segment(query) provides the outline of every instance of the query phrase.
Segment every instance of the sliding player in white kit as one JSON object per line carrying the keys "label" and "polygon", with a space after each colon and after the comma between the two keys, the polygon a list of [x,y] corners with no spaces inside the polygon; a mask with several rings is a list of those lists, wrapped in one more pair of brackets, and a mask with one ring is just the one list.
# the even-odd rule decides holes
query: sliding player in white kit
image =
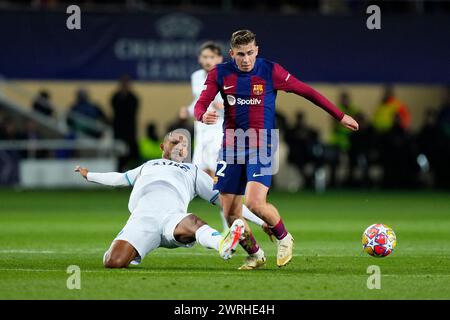
{"label": "sliding player in white kit", "polygon": [[[137,264],[149,253],[159,247],[171,248],[182,247],[191,247],[196,241],[205,247],[217,250],[222,258],[229,260],[245,230],[244,223],[240,220],[233,224],[224,237],[216,230],[212,228],[196,216],[187,212],[189,202],[197,195],[213,204],[220,204],[217,191],[214,191],[212,178],[192,164],[182,162],[188,154],[188,147],[186,135],[180,131],[176,130],[167,134],[161,146],[163,153],[163,159],[149,161],[140,166],[125,173],[110,172],[106,173],[98,173],[90,172],[85,168],[77,166],[75,170],[89,181],[111,186],[133,186],[128,205],[131,214],[124,228],[119,233],[104,256],[104,266],[110,268],[118,268],[127,267],[130,263]],[[244,218],[263,226],[264,222],[244,207]]]}
{"label": "sliding player in white kit", "polygon": [[[213,178],[216,170],[218,158],[222,143],[223,135],[223,130],[222,126],[223,122],[224,110],[223,100],[219,92],[207,110],[215,110],[218,116],[217,122],[212,125],[207,125],[199,121],[194,121],[194,137],[195,141],[193,158],[192,162]],[[208,41],[201,45],[199,51],[198,62],[202,68],[194,72],[191,76],[191,85],[193,97],[194,98],[191,104],[188,108],[190,115],[194,117],[194,107],[204,88],[204,85],[208,72],[218,64],[223,62],[223,58],[220,46],[212,41]],[[220,212],[224,231],[229,227],[223,215],[223,211]]]}

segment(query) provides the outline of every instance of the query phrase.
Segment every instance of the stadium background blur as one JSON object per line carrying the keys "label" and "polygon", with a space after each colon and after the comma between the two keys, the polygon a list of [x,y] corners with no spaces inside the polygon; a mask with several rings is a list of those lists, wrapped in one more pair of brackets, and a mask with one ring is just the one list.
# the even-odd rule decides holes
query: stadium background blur
{"label": "stadium background blur", "polygon": [[[450,7],[448,1],[258,0],[94,1],[0,1],[0,299],[251,299],[450,299],[450,200],[448,193],[450,178],[450,45]],[[247,27],[256,33],[262,57],[278,62],[301,80],[307,82],[360,121],[361,130],[354,134],[342,129],[326,113],[300,97],[279,91],[277,102],[278,126],[281,130],[280,167],[268,200],[277,207],[296,241],[295,257],[286,269],[276,267],[276,247],[259,227],[252,230],[269,258],[264,269],[244,274],[237,270],[246,254],[240,248],[227,263],[200,246],[185,250],[157,249],[139,265],[123,270],[104,269],[102,255],[128,219],[129,188],[113,190],[88,183],[72,170],[78,164],[95,171],[125,170],[159,154],[159,141],[168,128],[193,126],[184,108],[192,102],[189,75],[199,68],[196,56],[199,45],[209,39],[221,44],[226,58],[231,32]],[[363,230],[373,223],[384,223],[394,228],[399,242],[393,255],[379,260],[364,253],[360,241]],[[187,208],[218,229],[221,225],[218,209],[196,198]],[[66,7],[75,3],[81,7],[81,30],[68,30]],[[366,7],[375,3],[381,7],[381,30],[368,30]],[[368,290],[368,266],[379,265],[382,275],[381,290]],[[78,266],[81,271],[81,290],[70,288],[68,266]]]}
{"label": "stadium background blur", "polygon": [[[148,159],[159,157],[158,142],[169,128],[184,127],[192,132],[193,124],[184,107],[192,102],[188,76],[199,67],[196,61],[197,48],[204,40],[214,40],[221,44],[226,58],[230,33],[237,28],[249,28],[256,33],[261,47],[260,56],[279,62],[301,80],[308,83],[361,122],[361,130],[353,134],[341,129],[326,113],[293,94],[279,93],[277,109],[278,126],[281,130],[280,171],[275,178],[275,187],[292,191],[310,188],[320,191],[330,188],[450,188],[450,81],[448,37],[450,6],[447,1],[269,1],[137,1],[78,1],[81,11],[81,30],[69,30],[66,25],[68,1],[0,1],[0,34],[4,42],[0,54],[0,185],[28,187],[69,187],[82,185],[68,169],[80,161],[100,170],[126,170]],[[365,9],[371,4],[381,5],[382,30],[367,30]]]}

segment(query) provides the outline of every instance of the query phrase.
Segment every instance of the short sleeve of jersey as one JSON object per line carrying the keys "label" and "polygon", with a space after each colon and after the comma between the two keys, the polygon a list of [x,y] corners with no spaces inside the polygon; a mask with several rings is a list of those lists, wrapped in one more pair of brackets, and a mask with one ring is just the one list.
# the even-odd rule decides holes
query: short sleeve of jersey
{"label": "short sleeve of jersey", "polygon": [[134,185],[136,180],[140,174],[142,169],[142,167],[146,164],[144,164],[140,166],[131,170],[125,172],[124,174],[127,181],[130,186],[132,186]]}
{"label": "short sleeve of jersey", "polygon": [[197,173],[196,182],[196,191],[198,195],[199,196],[203,199],[215,205],[217,202],[219,197],[219,193],[217,190],[213,190],[213,180],[208,174],[201,170],[196,166]]}

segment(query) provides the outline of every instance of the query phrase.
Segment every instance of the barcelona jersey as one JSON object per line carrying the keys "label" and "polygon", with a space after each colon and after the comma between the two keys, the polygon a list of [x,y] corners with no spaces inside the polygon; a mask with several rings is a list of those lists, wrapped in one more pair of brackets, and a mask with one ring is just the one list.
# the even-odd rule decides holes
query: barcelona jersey
{"label": "barcelona jersey", "polygon": [[[275,127],[275,102],[278,90],[295,93],[309,100],[329,113],[337,120],[341,120],[344,115],[336,106],[314,89],[297,79],[277,63],[261,58],[257,58],[253,69],[248,72],[240,71],[234,60],[225,63],[219,64],[209,72],[202,92],[194,108],[194,115],[198,121],[202,121],[203,116],[211,102],[219,91],[223,99],[225,109],[223,127],[224,131],[222,151],[216,174],[220,191],[241,194],[246,181],[258,181],[269,187],[271,174],[265,168],[272,165],[259,160],[259,156],[254,162],[249,163],[249,159],[252,155],[252,150],[260,151],[262,146],[265,153],[270,154],[276,142],[272,131]],[[236,161],[241,154],[245,160],[241,163]],[[230,145],[233,155],[230,157]],[[225,179],[229,182],[222,183]],[[243,139],[239,142],[241,135]]]}

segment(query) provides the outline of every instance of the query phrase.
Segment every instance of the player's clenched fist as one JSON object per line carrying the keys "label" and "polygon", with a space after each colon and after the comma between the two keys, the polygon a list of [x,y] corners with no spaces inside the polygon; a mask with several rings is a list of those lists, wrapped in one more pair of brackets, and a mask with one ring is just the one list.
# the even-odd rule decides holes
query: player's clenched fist
{"label": "player's clenched fist", "polygon": [[340,121],[342,125],[349,129],[354,130],[352,131],[356,131],[359,129],[359,125],[352,117],[348,115],[344,115],[344,116]]}
{"label": "player's clenched fist", "polygon": [[75,172],[79,172],[85,179],[87,179],[88,169],[83,167],[77,166],[75,168]]}
{"label": "player's clenched fist", "polygon": [[211,110],[213,111],[209,111],[205,112],[202,118],[202,122],[209,125],[211,124],[215,124],[217,122],[218,118],[218,116],[215,110]]}

